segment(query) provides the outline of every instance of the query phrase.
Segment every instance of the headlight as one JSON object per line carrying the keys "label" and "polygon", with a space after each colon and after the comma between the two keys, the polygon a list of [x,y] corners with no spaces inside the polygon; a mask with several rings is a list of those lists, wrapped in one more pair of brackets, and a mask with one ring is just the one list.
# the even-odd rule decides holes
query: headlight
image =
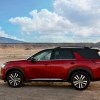
{"label": "headlight", "polygon": [[5,63],[1,65],[1,68],[4,68],[6,64],[7,63]]}

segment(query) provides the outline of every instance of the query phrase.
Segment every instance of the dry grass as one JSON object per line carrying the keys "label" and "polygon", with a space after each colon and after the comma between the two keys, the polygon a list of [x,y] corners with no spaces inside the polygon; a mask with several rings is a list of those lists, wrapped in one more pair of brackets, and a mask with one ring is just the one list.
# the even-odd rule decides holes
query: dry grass
{"label": "dry grass", "polygon": [[27,50],[29,49],[24,49],[20,48],[22,49],[16,48],[10,48],[4,49],[0,48],[0,64],[8,61],[13,60],[25,59],[39,51],[43,49],[42,48],[40,49],[36,48],[32,50],[32,49]]}

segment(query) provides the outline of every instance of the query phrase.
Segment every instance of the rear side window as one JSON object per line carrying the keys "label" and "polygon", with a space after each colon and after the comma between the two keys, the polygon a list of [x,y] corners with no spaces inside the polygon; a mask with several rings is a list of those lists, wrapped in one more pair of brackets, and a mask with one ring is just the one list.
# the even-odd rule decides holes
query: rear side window
{"label": "rear side window", "polygon": [[75,59],[73,53],[71,51],[65,50],[56,50],[54,53],[53,59]]}
{"label": "rear side window", "polygon": [[100,58],[100,57],[97,51],[95,50],[81,50],[79,51],[78,51],[81,56],[88,59],[96,59]]}

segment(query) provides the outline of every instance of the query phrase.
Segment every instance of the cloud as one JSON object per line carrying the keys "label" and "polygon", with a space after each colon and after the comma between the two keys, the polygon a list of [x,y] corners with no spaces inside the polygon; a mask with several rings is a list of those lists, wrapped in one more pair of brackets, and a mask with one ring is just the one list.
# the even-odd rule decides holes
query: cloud
{"label": "cloud", "polygon": [[0,37],[8,37],[8,33],[7,35],[4,30],[3,31],[1,26],[0,28]]}
{"label": "cloud", "polygon": [[9,20],[11,23],[18,24],[21,26],[22,31],[29,34],[30,33],[36,32],[46,34],[56,34],[67,33],[66,30],[66,29],[70,30],[68,29],[72,28],[72,23],[68,20],[64,18],[63,17],[58,15],[54,12],[51,12],[45,9],[43,9],[39,12],[36,10],[31,11],[30,13],[31,17],[30,18],[26,17],[20,17],[12,18]]}
{"label": "cloud", "polygon": [[98,19],[99,21],[100,15],[100,5],[99,7],[100,3],[100,0],[94,0],[96,1],[92,0],[55,0],[54,3],[53,2],[55,12],[64,17],[65,17],[71,21],[71,22],[82,25],[87,26],[92,24],[93,26],[94,22],[97,22]]}
{"label": "cloud", "polygon": [[[29,13],[30,15],[30,17],[20,17],[10,18],[9,20],[11,23],[20,25],[22,32],[22,33],[31,34],[37,33],[41,41],[44,37],[45,40],[50,41],[50,40],[60,42],[64,41],[66,42],[70,40],[73,41],[74,39],[78,39],[76,41],[93,41],[99,40],[100,32],[100,0],[63,0],[54,0],[53,4],[54,10],[53,12],[49,11],[46,9],[41,9],[40,11],[34,10]],[[75,38],[78,37],[80,38]]]}
{"label": "cloud", "polygon": [[100,0],[94,0],[96,1],[92,0],[55,0],[53,4],[54,5],[54,9],[56,13],[65,18],[74,24],[74,30],[72,30],[73,33],[85,36],[100,35],[100,29],[99,31],[100,27]]}
{"label": "cloud", "polygon": [[68,38],[64,36],[66,35],[61,34],[63,35],[51,35],[53,34],[49,35],[45,34],[46,35],[40,35],[39,37],[37,36],[33,37],[36,42],[40,42],[44,43],[48,42],[53,43],[51,42],[55,43],[59,43],[61,42],[64,43],[62,42],[72,41]]}
{"label": "cloud", "polygon": [[23,39],[18,39],[17,37],[8,35],[2,28],[0,25],[0,37],[10,38],[11,39],[20,40],[21,41],[22,40],[23,42]]}

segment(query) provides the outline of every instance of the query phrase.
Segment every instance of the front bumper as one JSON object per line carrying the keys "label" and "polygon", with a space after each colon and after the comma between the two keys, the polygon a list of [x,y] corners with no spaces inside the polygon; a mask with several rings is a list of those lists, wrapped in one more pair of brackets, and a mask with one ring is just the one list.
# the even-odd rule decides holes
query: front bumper
{"label": "front bumper", "polygon": [[3,80],[3,76],[4,75],[0,74],[0,79]]}
{"label": "front bumper", "polygon": [[5,72],[4,68],[1,68],[0,73],[0,79],[4,80],[5,78]]}

